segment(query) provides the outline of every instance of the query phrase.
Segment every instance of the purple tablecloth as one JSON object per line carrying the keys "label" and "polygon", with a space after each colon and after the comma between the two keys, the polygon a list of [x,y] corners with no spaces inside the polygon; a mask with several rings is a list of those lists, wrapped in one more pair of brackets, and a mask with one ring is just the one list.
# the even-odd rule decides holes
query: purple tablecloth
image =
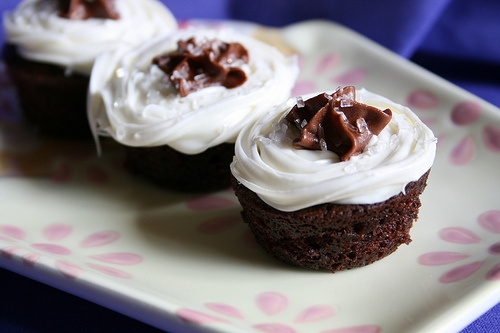
{"label": "purple tablecloth", "polygon": [[[163,0],[178,19],[196,18],[209,19],[233,19],[250,21],[277,27],[308,19],[330,19],[351,28],[473,93],[499,107],[500,101],[500,1],[480,0],[473,1],[459,0],[386,0],[372,1],[350,0],[209,0]],[[0,268],[0,332],[142,332],[156,332],[156,329],[86,301],[4,270]],[[464,329],[463,333],[500,332],[500,303]],[[14,8],[20,0],[1,0],[0,11]],[[3,39],[3,29],[0,35],[0,43]]]}

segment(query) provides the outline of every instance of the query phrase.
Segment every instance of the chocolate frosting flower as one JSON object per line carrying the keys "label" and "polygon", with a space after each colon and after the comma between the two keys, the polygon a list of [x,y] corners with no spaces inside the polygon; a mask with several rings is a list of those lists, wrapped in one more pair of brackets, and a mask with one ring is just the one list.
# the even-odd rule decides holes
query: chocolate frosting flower
{"label": "chocolate frosting flower", "polygon": [[59,4],[60,12],[60,16],[65,18],[77,20],[85,20],[89,18],[97,18],[118,19],[119,15],[115,8],[114,0],[58,0]]}
{"label": "chocolate frosting flower", "polygon": [[391,119],[392,113],[391,109],[381,110],[375,107],[360,103],[355,100],[355,87],[349,86],[339,89],[331,95],[324,93],[304,101],[299,98],[296,104],[284,118],[301,130],[301,136],[293,141],[293,145],[296,149],[329,150],[339,155],[341,161],[346,161],[351,157],[361,153],[373,135],[378,135]]}
{"label": "chocolate frosting flower", "polygon": [[229,89],[237,87],[243,84],[247,78],[245,73],[239,66],[248,62],[248,51],[240,43],[226,43],[217,39],[198,41],[193,37],[186,41],[179,41],[177,50],[173,52],[158,56],[153,59],[153,64],[157,65],[161,70],[167,74],[170,81],[177,89],[181,97],[184,97],[191,93],[210,86],[223,86]]}

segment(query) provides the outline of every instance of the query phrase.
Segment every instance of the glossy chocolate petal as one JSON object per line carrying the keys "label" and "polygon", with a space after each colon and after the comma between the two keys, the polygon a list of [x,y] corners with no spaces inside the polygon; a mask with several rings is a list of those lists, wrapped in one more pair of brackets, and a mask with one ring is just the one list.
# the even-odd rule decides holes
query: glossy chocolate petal
{"label": "glossy chocolate petal", "polygon": [[373,135],[378,135],[389,122],[392,116],[391,109],[381,110],[375,107],[360,103],[355,100],[355,90],[353,86],[338,89],[333,95],[321,94],[305,101],[300,100],[284,118],[301,130],[301,136],[293,141],[294,147],[298,149],[329,150],[339,155],[341,161],[346,161],[352,156],[360,154],[364,149]]}
{"label": "glossy chocolate petal", "polygon": [[194,37],[187,40],[178,42],[178,47],[176,51],[158,56],[153,59],[153,64],[157,65],[161,70],[167,74],[170,81],[177,89],[181,97],[184,97],[191,93],[210,86],[223,86],[229,89],[237,87],[243,84],[247,78],[245,73],[239,66],[248,62],[248,52],[240,43],[225,43],[217,39],[199,42]]}

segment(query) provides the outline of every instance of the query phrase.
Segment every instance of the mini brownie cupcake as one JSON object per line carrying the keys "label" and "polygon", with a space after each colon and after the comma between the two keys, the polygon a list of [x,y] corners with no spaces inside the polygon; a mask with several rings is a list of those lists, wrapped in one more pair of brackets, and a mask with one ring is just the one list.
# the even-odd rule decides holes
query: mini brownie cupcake
{"label": "mini brownie cupcake", "polygon": [[233,188],[243,208],[242,216],[263,248],[272,255],[288,263],[301,267],[314,269],[325,268],[333,272],[367,265],[392,253],[403,243],[408,244],[411,240],[409,231],[417,217],[420,204],[419,195],[423,192],[429,172],[434,160],[437,141],[431,131],[407,108],[363,89],[357,90],[353,87],[344,87],[331,94],[319,94],[306,100],[298,98],[273,110],[258,121],[242,130],[236,143],[234,161],[231,165]]}
{"label": "mini brownie cupcake", "polygon": [[111,52],[99,58],[92,74],[89,115],[94,132],[98,135],[110,136],[126,147],[126,167],[132,172],[142,176],[160,186],[183,192],[202,192],[230,188],[230,164],[234,154],[234,143],[239,132],[243,126],[253,122],[274,106],[287,100],[294,85],[298,70],[295,57],[286,57],[274,48],[249,36],[230,29],[211,29],[193,28],[179,31],[168,36],[154,39],[133,50]]}
{"label": "mini brownie cupcake", "polygon": [[23,0],[14,11],[4,13],[3,21],[6,38],[2,56],[10,76],[15,85],[20,103],[25,117],[40,133],[55,137],[72,138],[91,137],[86,112],[86,103],[90,72],[96,57],[102,52],[122,46],[132,46],[142,41],[147,40],[160,33],[167,33],[177,28],[177,22],[168,9],[157,0],[78,0]]}

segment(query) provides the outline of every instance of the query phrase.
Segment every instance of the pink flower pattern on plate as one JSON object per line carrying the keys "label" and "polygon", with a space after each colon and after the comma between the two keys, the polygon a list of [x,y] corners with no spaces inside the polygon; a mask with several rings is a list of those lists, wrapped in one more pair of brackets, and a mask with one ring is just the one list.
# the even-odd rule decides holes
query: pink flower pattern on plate
{"label": "pink flower pattern on plate", "polygon": [[330,82],[335,83],[342,85],[356,85],[361,83],[367,75],[367,71],[363,68],[355,68],[348,70],[332,78]]}
{"label": "pink flower pattern on plate", "polygon": [[[73,252],[72,249],[60,244],[56,244],[71,235],[73,228],[70,224],[57,223],[46,226],[42,231],[42,236],[47,242],[30,243],[29,247],[37,252],[29,250],[21,255],[22,264],[28,267],[34,267],[44,254],[55,258],[54,267],[64,276],[70,279],[76,279],[85,273],[85,269],[74,263],[67,260],[67,256]],[[132,274],[113,266],[128,266],[140,264],[143,260],[142,256],[135,253],[127,252],[110,252],[112,253],[90,254],[85,256],[92,261],[84,262],[87,267],[113,277],[127,279],[132,278]],[[112,230],[106,230],[93,233],[85,238],[78,244],[78,248],[83,249],[98,248],[116,242],[120,237],[120,233]],[[8,225],[0,225],[0,233],[7,237],[15,240],[22,241],[27,237],[27,233],[19,227]],[[7,259],[12,259],[15,254],[21,251],[21,247],[9,245],[0,249],[0,255]]]}
{"label": "pink flower pattern on plate", "polygon": [[456,105],[453,109],[451,113],[451,119],[454,124],[461,126],[468,125],[472,123],[480,117],[481,111],[481,107],[478,102],[472,101],[465,101]]}
{"label": "pink flower pattern on plate", "polygon": [[[287,310],[289,305],[289,300],[287,296],[278,292],[263,292],[255,296],[255,305],[260,311],[263,316],[269,320],[252,324],[252,328],[265,333],[295,333],[303,329],[307,332],[311,332],[306,324],[323,322],[336,316],[338,311],[334,306],[326,304],[319,304],[310,306],[304,309],[295,315],[292,323],[285,323],[279,322],[279,315]],[[186,308],[181,308],[176,311],[176,315],[183,321],[198,325],[229,322],[233,320],[244,321],[246,317],[241,311],[233,306],[227,304],[212,302],[202,304],[209,312],[193,310]],[[362,325],[345,327],[319,331],[322,333],[377,333],[381,332],[381,327],[377,325]],[[330,324],[327,321],[325,325]]]}
{"label": "pink flower pattern on plate", "polygon": [[437,96],[433,92],[426,90],[419,89],[410,92],[407,97],[405,103],[408,107],[413,108],[425,110],[436,108],[439,104],[439,100]]}
{"label": "pink flower pattern on plate", "polygon": [[[460,227],[448,227],[440,230],[438,234],[439,238],[447,242],[465,245],[472,245],[476,244],[482,246],[482,239],[473,231],[469,229]],[[473,255],[465,253],[444,251],[437,252],[430,252],[420,255],[418,259],[418,263],[425,266],[442,266],[456,263],[469,258]],[[450,269],[440,276],[438,280],[441,283],[454,283],[465,279],[475,273],[485,264],[486,260],[477,260],[456,266]],[[478,215],[477,222],[482,229],[494,234],[500,234],[500,211],[496,210],[491,210]],[[489,269],[485,275],[485,280],[500,281],[500,260],[493,267]],[[487,246],[487,253],[492,256],[500,256],[500,241]]]}
{"label": "pink flower pattern on plate", "polygon": [[[239,212],[240,208],[236,202],[218,194],[211,194],[205,196],[199,197],[186,201],[186,208],[195,212],[206,212],[237,207]],[[235,215],[233,211],[229,214],[224,215],[224,214],[204,220],[199,224],[196,229],[199,233],[210,236],[220,234],[240,224],[243,224],[240,214]],[[253,235],[249,229],[246,229],[240,238],[243,244],[250,248],[257,248],[258,246]]]}
{"label": "pink flower pattern on plate", "polygon": [[335,68],[338,64],[340,60],[340,56],[336,53],[327,53],[319,59],[319,60],[315,66],[314,74],[318,75],[324,73]]}
{"label": "pink flower pattern on plate", "polygon": [[297,81],[292,91],[292,95],[295,96],[299,96],[314,92],[316,89],[316,84],[312,81],[304,80],[300,80],[298,81]]}
{"label": "pink flower pattern on plate", "polygon": [[474,158],[476,150],[475,142],[471,136],[466,136],[460,141],[458,143],[452,150],[449,156],[449,160],[450,164],[457,166],[465,165],[469,163]]}
{"label": "pink flower pattern on plate", "polygon": [[496,153],[500,153],[500,127],[489,125],[488,125],[483,128],[483,130],[482,134],[484,143],[487,149],[492,152]]}
{"label": "pink flower pattern on plate", "polygon": [[[466,133],[452,148],[448,156],[448,162],[453,166],[464,166],[469,164],[476,156],[481,139],[483,144],[487,151],[494,153],[500,153],[500,127],[490,124],[486,124],[482,126],[481,138],[474,138],[471,132],[466,128]],[[413,109],[426,124],[432,127],[436,123],[438,119],[429,117],[425,112],[432,111],[438,107],[440,103],[438,98],[433,92],[419,89],[408,92],[405,102],[409,107]],[[449,112],[449,120],[454,126],[465,127],[474,123],[479,119],[482,113],[482,107],[479,102],[471,100],[466,100],[460,102],[453,106]],[[445,139],[445,134],[434,133],[439,137],[438,143]]]}

